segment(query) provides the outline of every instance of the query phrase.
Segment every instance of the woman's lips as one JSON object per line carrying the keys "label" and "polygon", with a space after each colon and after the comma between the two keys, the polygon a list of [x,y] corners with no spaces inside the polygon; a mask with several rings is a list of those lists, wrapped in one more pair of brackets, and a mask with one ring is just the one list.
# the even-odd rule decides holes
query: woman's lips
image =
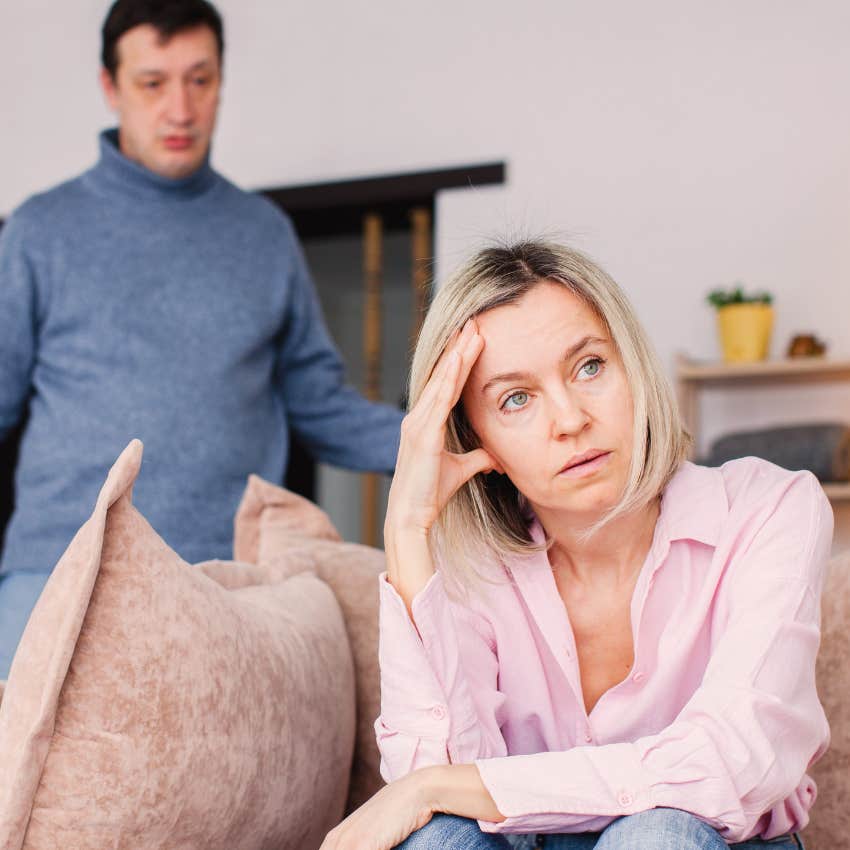
{"label": "woman's lips", "polygon": [[580,478],[591,475],[606,465],[612,452],[603,452],[593,458],[566,468],[559,473],[559,477]]}

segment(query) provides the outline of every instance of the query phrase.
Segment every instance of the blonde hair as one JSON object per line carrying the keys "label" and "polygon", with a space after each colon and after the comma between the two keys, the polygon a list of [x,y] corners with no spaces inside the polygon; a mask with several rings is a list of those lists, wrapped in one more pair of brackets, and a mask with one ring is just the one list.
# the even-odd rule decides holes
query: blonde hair
{"label": "blonde hair", "polygon": [[[574,249],[544,241],[524,241],[516,244],[491,246],[479,251],[440,288],[424,322],[414,354],[410,377],[410,406],[414,406],[451,337],[469,318],[496,307],[515,302],[542,281],[558,282],[586,303],[605,324],[620,355],[632,397],[634,426],[632,456],[626,485],[618,502],[593,526],[585,532],[589,536],[616,517],[646,505],[659,495],[686,455],[690,438],[683,426],[674,396],[658,359],[627,298],[612,278],[590,259]],[[476,565],[489,555],[499,558],[540,548],[530,540],[528,508],[522,495],[505,475],[479,474],[462,486],[445,507],[430,534],[443,571],[461,588],[468,587],[472,575],[484,577]],[[446,449],[463,453],[480,445],[466,417],[461,403],[456,404],[447,424]]]}

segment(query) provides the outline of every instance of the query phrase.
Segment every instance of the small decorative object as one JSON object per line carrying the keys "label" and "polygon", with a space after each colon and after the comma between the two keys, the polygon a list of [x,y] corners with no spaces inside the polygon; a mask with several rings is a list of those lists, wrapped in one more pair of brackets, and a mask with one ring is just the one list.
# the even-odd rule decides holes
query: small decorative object
{"label": "small decorative object", "polygon": [[794,336],[789,344],[787,352],[787,357],[792,358],[815,357],[821,357],[825,355],[826,351],[826,343],[820,340],[813,334],[799,334]]}
{"label": "small decorative object", "polygon": [[725,362],[751,362],[765,359],[768,352],[773,323],[772,295],[763,292],[750,295],[744,293],[742,286],[738,284],[731,290],[716,289],[707,296],[708,303],[717,308],[718,328]]}

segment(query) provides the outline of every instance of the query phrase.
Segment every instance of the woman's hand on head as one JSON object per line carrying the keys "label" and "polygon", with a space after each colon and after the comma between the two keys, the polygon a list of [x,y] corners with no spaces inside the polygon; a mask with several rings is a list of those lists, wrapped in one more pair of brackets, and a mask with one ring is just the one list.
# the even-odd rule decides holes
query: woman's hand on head
{"label": "woman's hand on head", "polygon": [[493,470],[495,464],[493,458],[482,448],[459,454],[446,451],[445,444],[447,423],[452,410],[458,401],[471,370],[484,346],[484,340],[478,333],[474,320],[470,319],[447,347],[434,369],[420,397],[403,421],[398,459],[390,491],[385,527],[385,536],[396,534],[417,534],[425,536],[453,494],[477,473]]}

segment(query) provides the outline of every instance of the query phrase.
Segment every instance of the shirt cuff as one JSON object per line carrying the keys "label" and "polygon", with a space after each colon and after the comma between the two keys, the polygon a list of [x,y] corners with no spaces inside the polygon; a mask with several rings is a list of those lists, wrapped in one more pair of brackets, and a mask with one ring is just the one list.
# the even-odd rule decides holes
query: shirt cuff
{"label": "shirt cuff", "polygon": [[475,760],[483,782],[505,820],[499,823],[479,822],[484,832],[508,832],[598,831],[615,818],[653,808],[651,789],[637,752],[631,743],[590,747],[576,747],[568,751]]}
{"label": "shirt cuff", "polygon": [[[449,734],[449,712],[445,694],[432,668],[421,638],[409,615],[403,600],[388,580],[385,572],[379,576],[380,598],[380,635],[379,646],[381,685],[381,723],[385,729],[422,738],[445,740]],[[419,599],[434,586],[435,575],[413,601],[415,608]]]}

